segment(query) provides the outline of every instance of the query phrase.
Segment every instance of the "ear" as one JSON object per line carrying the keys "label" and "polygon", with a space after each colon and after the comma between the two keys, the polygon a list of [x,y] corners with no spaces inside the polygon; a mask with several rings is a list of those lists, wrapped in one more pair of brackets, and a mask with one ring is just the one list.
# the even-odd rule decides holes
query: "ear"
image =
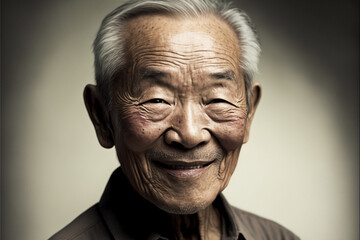
{"label": "ear", "polygon": [[258,83],[253,83],[253,85],[251,87],[251,110],[248,114],[246,127],[245,132],[246,130],[243,143],[245,143],[248,141],[249,137],[250,129],[254,114],[258,105],[260,101],[262,90],[261,85]]}
{"label": "ear", "polygon": [[83,95],[87,111],[94,126],[97,136],[99,142],[102,147],[106,148],[111,148],[114,144],[112,127],[107,109],[100,95],[98,87],[94,85],[90,84],[85,87]]}

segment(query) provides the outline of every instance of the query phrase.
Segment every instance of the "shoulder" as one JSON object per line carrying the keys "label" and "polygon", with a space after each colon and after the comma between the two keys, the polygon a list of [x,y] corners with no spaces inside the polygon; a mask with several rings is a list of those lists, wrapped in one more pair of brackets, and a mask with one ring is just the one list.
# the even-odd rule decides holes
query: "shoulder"
{"label": "shoulder", "polygon": [[289,240],[297,240],[301,239],[289,230],[277,223],[273,221],[248,212],[242,210],[232,206],[232,208],[236,216],[238,221],[239,221],[246,227],[250,234],[254,236],[255,239],[268,239]]}
{"label": "shoulder", "polygon": [[103,220],[98,208],[98,203],[84,212],[62,229],[50,238],[49,240],[76,240],[97,239],[111,239],[110,235]]}

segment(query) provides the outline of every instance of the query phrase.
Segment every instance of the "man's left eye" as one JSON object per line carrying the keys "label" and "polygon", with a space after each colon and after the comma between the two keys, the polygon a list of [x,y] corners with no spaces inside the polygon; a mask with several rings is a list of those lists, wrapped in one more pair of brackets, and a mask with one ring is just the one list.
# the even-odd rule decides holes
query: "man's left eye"
{"label": "man's left eye", "polygon": [[213,99],[208,103],[225,103],[223,102],[227,103],[227,101],[223,99],[220,99],[216,98],[218,99]]}
{"label": "man's left eye", "polygon": [[211,100],[206,104],[212,104],[223,103],[231,105],[236,107],[236,105],[224,99],[218,98],[216,98]]}

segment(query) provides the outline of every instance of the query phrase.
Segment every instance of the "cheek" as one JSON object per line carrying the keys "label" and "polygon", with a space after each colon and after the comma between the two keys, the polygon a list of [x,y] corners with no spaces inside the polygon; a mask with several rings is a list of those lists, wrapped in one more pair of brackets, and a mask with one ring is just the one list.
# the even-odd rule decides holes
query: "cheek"
{"label": "cheek", "polygon": [[121,120],[122,124],[122,128],[119,133],[119,137],[122,138],[122,142],[124,142],[128,149],[134,152],[141,152],[151,147],[157,140],[166,129],[166,125],[163,121],[153,122],[145,118],[137,110],[133,110],[128,114],[127,118]]}
{"label": "cheek", "polygon": [[220,144],[226,151],[226,155],[224,159],[220,164],[219,175],[218,175],[221,182],[221,191],[225,189],[228,184],[237,164],[240,151],[243,141],[245,133],[246,123],[246,118],[238,118],[228,122],[217,123],[214,127],[214,131],[213,132]]}
{"label": "cheek", "polygon": [[228,151],[231,151],[241,147],[244,138],[246,126],[246,118],[238,118],[234,120],[227,122],[217,123],[215,124],[213,132],[223,148]]}
{"label": "cheek", "polygon": [[220,166],[219,175],[218,174],[221,183],[220,187],[221,191],[224,190],[227,186],[235,169],[237,164],[241,146],[234,151],[229,152],[226,156],[225,159],[221,162]]}

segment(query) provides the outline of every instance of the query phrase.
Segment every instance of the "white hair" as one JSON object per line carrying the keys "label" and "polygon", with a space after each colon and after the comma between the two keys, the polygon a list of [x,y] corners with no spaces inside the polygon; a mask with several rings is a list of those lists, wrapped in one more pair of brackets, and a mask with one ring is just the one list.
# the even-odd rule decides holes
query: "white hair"
{"label": "white hair", "polygon": [[111,103],[112,93],[112,84],[114,80],[119,77],[119,72],[125,68],[124,50],[124,23],[130,19],[143,14],[151,13],[170,14],[178,16],[200,16],[208,14],[214,14],[230,25],[237,35],[241,52],[240,66],[244,75],[248,110],[250,111],[251,88],[253,76],[257,71],[258,60],[261,51],[256,32],[253,27],[249,18],[244,12],[236,8],[231,8],[230,3],[220,0],[130,0],[114,10],[105,17],[100,27],[93,45],[93,50],[95,57],[95,78],[101,94],[107,106]]}

